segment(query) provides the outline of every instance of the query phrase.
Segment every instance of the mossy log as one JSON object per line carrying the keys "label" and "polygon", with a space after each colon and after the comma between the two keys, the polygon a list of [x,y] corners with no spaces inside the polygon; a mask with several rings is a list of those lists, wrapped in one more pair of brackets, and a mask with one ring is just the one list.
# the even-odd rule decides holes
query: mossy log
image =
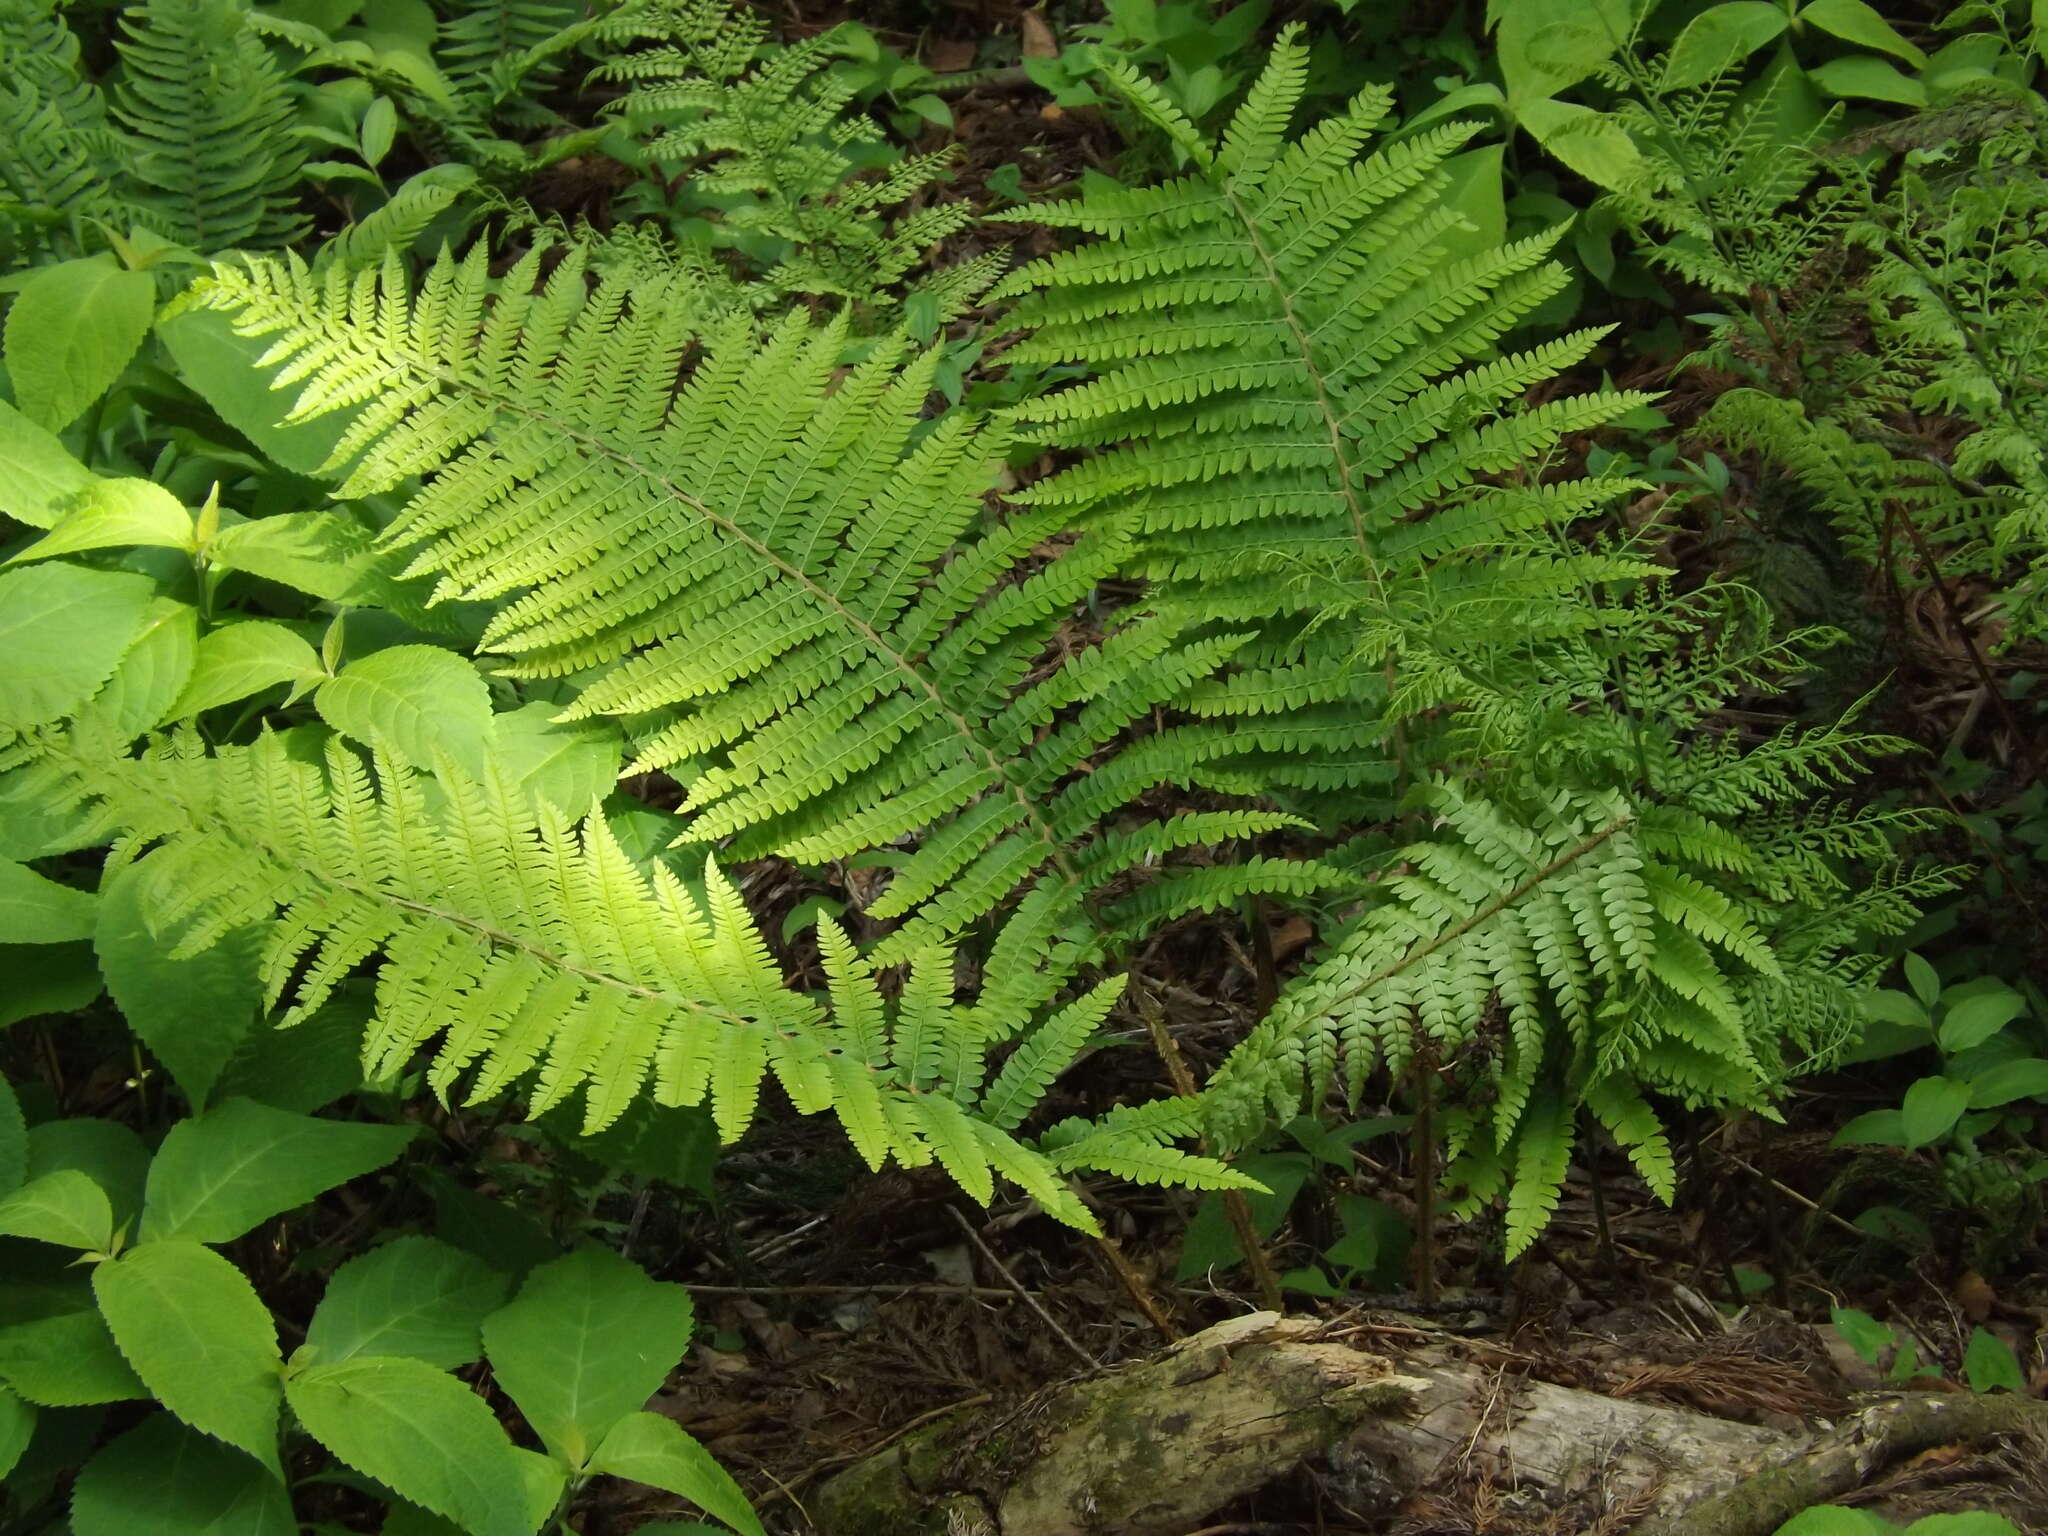
{"label": "mossy log", "polygon": [[1396,1357],[1370,1352],[1318,1321],[1257,1312],[1184,1339],[1155,1359],[1043,1391],[1008,1411],[982,1410],[935,1423],[834,1478],[812,1508],[821,1536],[1178,1536],[1228,1504],[1318,1461],[1343,1486],[1346,1508],[1369,1514],[1450,1482],[1487,1483],[1507,1497],[1558,1506],[1595,1499],[1606,1529],[1634,1529],[1641,1536],[1766,1536],[1798,1509],[1851,1492],[1890,1461],[1930,1445],[2018,1433],[2048,1437],[2048,1405],[2028,1399],[1911,1394],[1874,1403],[1837,1425],[1802,1431],[1741,1424],[1696,1411],[1527,1380],[1429,1347]]}

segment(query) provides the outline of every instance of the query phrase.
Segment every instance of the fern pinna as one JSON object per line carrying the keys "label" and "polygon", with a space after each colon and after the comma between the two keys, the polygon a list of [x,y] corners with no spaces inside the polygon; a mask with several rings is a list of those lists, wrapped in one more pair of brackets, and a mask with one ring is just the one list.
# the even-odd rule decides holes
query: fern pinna
{"label": "fern pinna", "polygon": [[1102,69],[1181,151],[1189,171],[1155,188],[1103,188],[1021,209],[1013,217],[1101,236],[1019,270],[996,293],[1018,296],[1011,362],[1088,364],[1095,378],[1018,406],[1015,419],[1050,446],[1103,450],[1023,491],[1022,503],[1133,526],[1139,565],[1200,620],[1254,629],[1232,676],[1193,693],[1195,708],[1235,719],[1258,783],[1352,790],[1387,778],[1384,658],[1361,654],[1347,626],[1320,623],[1334,582],[1386,605],[1445,566],[1481,561],[1505,540],[1579,516],[1622,488],[1615,480],[1533,484],[1529,473],[1565,434],[1598,426],[1642,398],[1606,390],[1518,409],[1523,393],[1586,355],[1601,333],[1587,330],[1467,367],[1567,279],[1546,254],[1556,234],[1478,250],[1448,196],[1448,162],[1475,126],[1442,124],[1360,153],[1391,110],[1391,93],[1373,86],[1341,113],[1290,143],[1285,130],[1303,91],[1308,53],[1288,30],[1219,143],[1207,142],[1150,81],[1112,59]]}
{"label": "fern pinna", "polygon": [[[831,1109],[870,1165],[936,1163],[985,1204],[998,1174],[1015,1181],[1062,1221],[1095,1230],[1064,1175],[1089,1168],[1154,1181],[1233,1186],[1237,1175],[1169,1145],[1196,1127],[1192,1101],[1161,1100],[1098,1122],[1063,1122],[1039,1149],[1014,1134],[1061,1070],[1078,1056],[1122,989],[1112,978],[1045,1017],[955,1002],[951,952],[917,950],[899,997],[886,998],[870,966],[828,918],[819,931],[828,985],[823,1000],[787,990],[737,891],[711,863],[693,886],[658,860],[644,873],[625,853],[602,813],[573,820],[491,767],[481,783],[443,755],[431,775],[312,727],[210,752],[188,732],[158,736],[130,756],[90,711],[73,729],[16,746],[59,818],[87,813],[82,838],[117,836],[116,863],[136,861],[152,923],[173,955],[196,953],[253,924],[264,937],[263,979],[287,1026],[312,1014],[358,966],[376,964],[376,1005],[364,1057],[371,1077],[398,1071],[423,1047],[434,1050],[426,1081],[441,1095],[466,1077],[472,1102],[531,1078],[534,1114],[582,1093],[586,1133],[611,1125],[643,1090],[665,1105],[708,1104],[726,1140],[745,1130],[769,1072],[801,1113]],[[990,1053],[1014,1045],[991,1078]]]}

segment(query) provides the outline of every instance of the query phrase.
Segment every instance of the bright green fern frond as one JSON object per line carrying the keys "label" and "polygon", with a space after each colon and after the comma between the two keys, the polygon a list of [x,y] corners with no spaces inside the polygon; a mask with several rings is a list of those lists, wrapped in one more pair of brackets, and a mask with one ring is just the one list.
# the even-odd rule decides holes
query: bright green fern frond
{"label": "bright green fern frond", "polygon": [[[621,716],[639,744],[631,772],[665,769],[685,784],[690,839],[739,859],[781,853],[820,863],[921,833],[872,912],[909,919],[871,958],[886,966],[945,942],[1025,891],[1053,887],[1055,910],[1077,916],[1128,864],[1088,853],[1156,785],[1186,781],[1230,740],[1206,727],[1176,727],[1118,748],[1119,733],[1209,674],[1237,643],[1226,635],[1183,646],[1168,620],[1135,612],[1063,666],[1043,666],[1047,643],[1070,612],[1128,559],[1128,538],[1106,523],[1020,573],[1061,522],[1036,515],[979,528],[999,443],[958,412],[932,424],[923,415],[937,354],[890,343],[843,372],[844,326],[791,315],[760,339],[745,319],[706,319],[693,286],[610,273],[591,282],[577,247],[543,281],[541,252],[493,280],[479,256],[439,262],[414,295],[394,260],[376,274],[271,262],[220,268],[196,301],[231,311],[245,333],[275,338],[266,359],[300,395],[294,418],[354,407],[335,462],[355,461],[344,497],[421,483],[384,538],[439,584],[436,597],[495,603],[484,646],[512,677],[574,679],[567,716]],[[1300,890],[1326,873],[1273,860],[1240,870],[1237,889]],[[1098,942],[1203,903],[1169,900],[1098,932]]]}

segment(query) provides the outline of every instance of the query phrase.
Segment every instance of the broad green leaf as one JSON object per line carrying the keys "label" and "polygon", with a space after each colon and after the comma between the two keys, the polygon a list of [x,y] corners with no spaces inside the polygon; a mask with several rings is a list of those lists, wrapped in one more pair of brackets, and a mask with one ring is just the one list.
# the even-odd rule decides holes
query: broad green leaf
{"label": "broad green leaf", "polygon": [[123,1355],[155,1396],[186,1424],[245,1451],[282,1480],[277,1447],[281,1364],[272,1318],[245,1276],[225,1258],[196,1242],[148,1242],[95,1269],[92,1284],[102,1313]]}
{"label": "broad green leaf", "polygon": [[1813,1506],[1777,1528],[1776,1536],[1887,1536],[1897,1528],[1864,1511],[1836,1506]]}
{"label": "broad green leaf", "polygon": [[683,1497],[745,1536],[765,1536],[760,1522],[739,1487],[704,1447],[666,1416],[636,1411],[618,1422],[602,1442],[592,1463],[592,1469],[657,1487]]}
{"label": "broad green leaf", "polygon": [[0,1074],[0,1197],[10,1195],[25,1182],[28,1166],[28,1146],[26,1129],[18,1098],[4,1074]]}
{"label": "broad green leaf", "polygon": [[90,943],[82,942],[43,946],[0,944],[0,1028],[27,1018],[74,1012],[90,1004],[103,990]]}
{"label": "broad green leaf", "polygon": [[149,578],[133,573],[90,570],[59,563],[35,565],[0,573],[0,717],[0,729],[20,731],[59,719],[83,704],[111,675],[144,621],[155,594]]}
{"label": "broad green leaf", "polygon": [[1971,1049],[1994,1036],[2026,1009],[2025,998],[2009,989],[1972,995],[1946,1009],[1938,1033],[1938,1040],[1943,1052],[1952,1055]]}
{"label": "broad green leaf", "polygon": [[17,863],[0,860],[0,932],[13,942],[31,944],[61,943],[91,936],[99,904],[95,895],[63,885]]}
{"label": "broad green leaf", "polygon": [[1875,1364],[1896,1341],[1893,1330],[1867,1313],[1855,1308],[1834,1308],[1831,1313],[1831,1322],[1846,1343],[1867,1363]]}
{"label": "broad green leaf", "polygon": [[1903,1536],[2029,1536],[2003,1517],[1986,1511],[1965,1511],[1924,1516],[1905,1529]]}
{"label": "broad green leaf", "polygon": [[1901,1112],[1897,1109],[1882,1109],[1858,1115],[1842,1126],[1833,1137],[1831,1145],[1839,1147],[1856,1145],[1905,1146],[1905,1134]]}
{"label": "broad green leaf", "polygon": [[4,1480],[18,1462],[34,1431],[37,1415],[36,1408],[7,1387],[0,1386],[0,1480]]}
{"label": "broad green leaf", "polygon": [[581,1467],[614,1422],[644,1406],[682,1357],[691,1336],[694,1316],[688,1295],[680,1286],[653,1280],[631,1262],[603,1249],[585,1248],[532,1271],[515,1300],[487,1319],[482,1332],[494,1375],[548,1447],[574,1467]]}
{"label": "broad green leaf", "polygon": [[479,782],[485,775],[486,741],[492,727],[489,686],[473,665],[445,649],[423,645],[405,645],[376,652],[352,664],[318,690],[315,703],[320,714],[334,729],[360,742],[380,747],[416,768],[433,769],[437,752],[445,753]]}
{"label": "broad green leaf", "polygon": [[280,583],[329,601],[365,603],[376,596],[370,572],[379,561],[372,534],[341,513],[324,511],[291,512],[242,522],[223,529],[207,546],[208,558],[216,565]]}
{"label": "broad green leaf", "polygon": [[490,1409],[465,1384],[418,1360],[365,1356],[333,1365],[314,1365],[295,1374],[286,1385],[288,1401],[303,1427],[345,1464],[387,1486],[403,1498],[453,1522],[474,1536],[531,1536],[540,1522],[530,1514],[521,1457]]}
{"label": "broad green leaf", "polygon": [[163,547],[192,552],[196,547],[194,521],[188,509],[164,488],[142,478],[98,479],[85,489],[45,536],[7,562],[10,566],[93,549],[140,546]]}
{"label": "broad green leaf", "polygon": [[302,1205],[332,1187],[384,1166],[398,1156],[414,1133],[414,1127],[354,1124],[289,1113],[243,1099],[230,1099],[202,1114],[176,1124],[165,1138],[150,1168],[142,1227],[142,1238],[153,1243],[175,1239],[206,1243],[230,1242],[266,1219]]}
{"label": "broad green leaf", "polygon": [[1631,28],[1632,0],[1516,0],[1501,11],[1496,41],[1497,52],[1510,99],[1517,106],[1547,98],[1595,73],[1627,39]]}
{"label": "broad green leaf", "polygon": [[299,1526],[284,1487],[251,1458],[181,1424],[169,1413],[156,1413],[102,1449],[77,1475],[71,1509],[74,1536],[197,1536],[297,1536]]}
{"label": "broad green leaf", "polygon": [[140,1137],[125,1124],[99,1117],[80,1117],[41,1122],[28,1131],[29,1174],[37,1179],[62,1170],[75,1170],[86,1174],[108,1196],[116,1226],[129,1226],[139,1217],[150,1154]]}
{"label": "broad green leaf", "polygon": [[1916,46],[1899,34],[1879,13],[1863,0],[1810,0],[1798,12],[1799,23],[1813,25],[1843,40],[1892,54],[1916,66],[1926,63],[1926,55]]}
{"label": "broad green leaf", "polygon": [[260,1021],[227,1064],[213,1091],[221,1097],[240,1096],[280,1109],[311,1114],[362,1086],[361,1044],[368,1013],[365,999],[338,999],[289,1028],[278,1028],[273,1021]]}
{"label": "broad green leaf", "polygon": [[1964,1373],[1971,1391],[1983,1393],[2001,1389],[2023,1394],[2027,1383],[2012,1347],[1984,1328],[1973,1328],[1964,1356]]}
{"label": "broad green leaf", "polygon": [[0,1378],[22,1397],[43,1407],[70,1407],[149,1397],[149,1392],[120,1353],[95,1302],[87,1280],[82,1276],[59,1283],[0,1287]]}
{"label": "broad green leaf", "polygon": [[88,707],[94,720],[105,727],[115,740],[128,741],[158,725],[184,686],[196,659],[198,638],[197,611],[189,604],[161,597],[152,604],[138,636],[105,685],[95,694]]}
{"label": "broad green leaf", "polygon": [[616,728],[606,721],[590,720],[557,723],[549,718],[558,707],[538,701],[491,719],[487,751],[493,764],[511,787],[523,787],[537,798],[570,817],[580,817],[614,789],[622,757],[622,742]]}
{"label": "broad green leaf", "polygon": [[60,1170],[33,1180],[0,1202],[0,1233],[81,1250],[103,1252],[112,1249],[116,1223],[107,1194],[85,1173],[75,1170]]}
{"label": "broad green leaf", "polygon": [[1702,11],[1682,31],[1667,56],[1661,86],[1667,91],[1692,88],[1707,82],[1778,37],[1791,22],[1782,7],[1759,0],[1731,0]]}
{"label": "broad green leaf", "polygon": [[350,1261],[335,1272],[310,1323],[305,1341],[315,1364],[332,1364],[358,1356],[403,1356],[448,1370],[477,1360],[482,1352],[480,1329],[484,1319],[503,1304],[510,1279],[478,1258],[431,1237],[402,1237]]}
{"label": "broad green leaf", "polygon": [[1902,964],[1908,983],[1914,994],[1925,1007],[1932,1009],[1936,1004],[1942,990],[1938,974],[1930,963],[1917,953],[1909,953]]}
{"label": "broad green leaf", "polygon": [[0,513],[36,528],[53,527],[73,497],[93,484],[97,478],[66,451],[57,437],[22,414],[12,405],[0,400]]}
{"label": "broad green leaf", "polygon": [[1926,106],[1928,92],[1922,83],[1903,74],[1892,63],[1867,55],[1856,55],[1826,62],[1809,70],[1808,75],[1820,89],[1836,97],[1872,99],[1918,107]]}
{"label": "broad green leaf", "polygon": [[224,625],[199,639],[196,660],[183,690],[164,717],[182,721],[210,708],[240,700],[283,683],[311,683],[323,675],[317,653],[305,639],[282,624],[262,619]]}
{"label": "broad green leaf", "polygon": [[1942,1076],[1932,1076],[1917,1081],[1908,1088],[1900,1109],[1904,1146],[1910,1150],[1926,1145],[1947,1134],[1970,1103],[1971,1089],[1969,1084]]}
{"label": "broad green leaf", "polygon": [[19,408],[33,423],[60,432],[114,383],[148,333],[155,306],[155,282],[148,272],[125,270],[111,256],[101,255],[55,264],[36,273],[15,297],[5,325],[5,362]]}
{"label": "broad green leaf", "polygon": [[226,314],[211,310],[185,310],[158,324],[157,335],[177,364],[180,374],[230,426],[250,440],[264,456],[296,474],[311,476],[318,472],[353,419],[355,411],[339,411],[306,423],[284,424],[296,393],[270,388],[274,370],[256,366],[269,342],[236,335]]}
{"label": "broad green leaf", "polygon": [[230,1057],[255,1026],[262,1008],[263,990],[259,972],[262,944],[260,929],[243,929],[192,956],[171,958],[171,937],[156,933],[149,924],[149,895],[154,872],[149,858],[121,868],[103,891],[95,947],[108,988],[132,1029],[169,1072],[193,1106],[202,1106]]}
{"label": "broad green leaf", "polygon": [[1640,177],[1642,164],[1640,152],[1617,118],[1575,103],[1545,100],[1528,102],[1518,112],[1518,120],[1551,154],[1571,169],[1604,188],[1624,191]]}
{"label": "broad green leaf", "polygon": [[1985,1071],[1970,1081],[1969,1109],[1994,1108],[2023,1098],[2048,1099],[2048,1059],[2024,1058],[2002,1063]]}

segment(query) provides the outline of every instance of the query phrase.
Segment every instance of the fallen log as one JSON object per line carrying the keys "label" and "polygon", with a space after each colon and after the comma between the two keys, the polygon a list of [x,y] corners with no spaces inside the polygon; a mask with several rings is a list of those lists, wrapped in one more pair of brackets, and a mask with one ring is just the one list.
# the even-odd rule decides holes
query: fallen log
{"label": "fallen log", "polygon": [[1935,1443],[2024,1430],[2048,1431],[2048,1403],[1917,1394],[1876,1404],[1833,1431],[1808,1432],[1738,1423],[1693,1410],[1529,1380],[1435,1347],[1385,1356],[1331,1333],[1322,1321],[1257,1312],[1180,1341],[1156,1358],[1043,1391],[1012,1409],[943,1419],[840,1474],[824,1487],[811,1512],[824,1536],[1181,1536],[1215,1510],[1317,1461],[1355,1514],[1389,1514],[1417,1493],[1451,1482],[1486,1482],[1501,1498],[1553,1509],[1575,1504],[1615,1529],[1657,1536],[1765,1536],[1798,1508],[1842,1494],[1895,1455]]}

